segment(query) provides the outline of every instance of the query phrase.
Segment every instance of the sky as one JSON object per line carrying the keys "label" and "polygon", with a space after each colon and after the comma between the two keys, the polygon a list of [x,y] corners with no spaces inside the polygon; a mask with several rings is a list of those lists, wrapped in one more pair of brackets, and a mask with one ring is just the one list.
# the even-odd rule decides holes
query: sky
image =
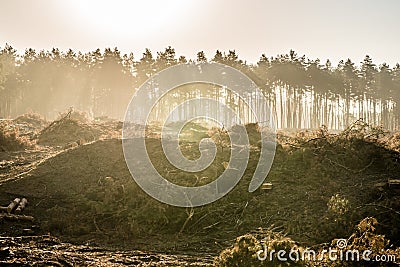
{"label": "sky", "polygon": [[254,64],[264,52],[268,57],[286,53],[291,49],[312,59],[318,58],[324,63],[328,57],[335,65],[341,59],[349,58],[358,64],[368,53],[377,65],[386,62],[392,66],[400,60],[400,22],[398,15],[400,8],[400,0],[337,0],[333,1],[315,0],[186,0],[116,0],[112,1],[98,0],[37,0],[33,1],[13,0],[0,0],[0,48],[9,43],[21,53],[27,48],[42,49],[48,50],[54,47],[64,50],[71,49],[85,52],[108,47],[117,47],[124,53],[134,52],[135,59],[140,59],[146,47],[155,54],[170,45],[175,48],[178,55],[184,55],[189,58],[195,58],[197,52],[203,50],[208,58],[212,58],[217,49],[223,51],[236,50],[240,58]]}

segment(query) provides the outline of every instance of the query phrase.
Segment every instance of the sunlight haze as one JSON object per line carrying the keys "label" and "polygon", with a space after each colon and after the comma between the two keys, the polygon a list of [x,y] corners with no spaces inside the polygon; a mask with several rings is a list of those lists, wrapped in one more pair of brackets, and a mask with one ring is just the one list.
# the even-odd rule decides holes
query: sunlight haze
{"label": "sunlight haze", "polygon": [[160,51],[170,45],[176,49],[178,55],[194,58],[198,51],[204,50],[208,58],[212,57],[217,49],[224,51],[235,49],[241,58],[252,63],[257,62],[262,52],[269,56],[286,53],[293,48],[298,54],[313,58],[320,58],[323,63],[328,57],[335,64],[341,59],[351,58],[354,62],[359,63],[367,53],[378,63],[387,62],[392,66],[400,60],[397,50],[400,39],[398,32],[400,22],[397,18],[400,2],[392,0],[383,2],[373,1],[319,1],[315,0],[299,1],[254,1],[209,1],[160,1],[156,0],[146,1],[81,1],[77,0],[67,1],[40,0],[36,1],[7,1],[1,0],[0,21],[3,26],[0,35],[0,47],[8,43],[22,52],[25,48],[46,49],[57,47],[63,50],[70,48],[86,52],[98,48],[117,47],[125,53],[133,52],[136,59],[140,58],[145,48],[150,48],[152,52]]}

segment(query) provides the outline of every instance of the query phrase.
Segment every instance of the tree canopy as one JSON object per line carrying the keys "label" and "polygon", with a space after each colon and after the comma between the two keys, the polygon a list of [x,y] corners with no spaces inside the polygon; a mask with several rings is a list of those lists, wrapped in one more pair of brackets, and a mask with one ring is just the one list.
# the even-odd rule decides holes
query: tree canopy
{"label": "tree canopy", "polygon": [[[385,63],[377,66],[368,54],[359,65],[349,59],[341,60],[336,67],[328,60],[324,64],[318,59],[309,59],[304,55],[300,56],[293,49],[286,54],[268,57],[263,53],[257,63],[249,64],[240,58],[234,49],[226,52],[217,50],[213,56],[208,56],[202,51],[198,52],[195,59],[188,59],[177,55],[175,49],[170,46],[154,54],[146,48],[140,58],[135,59],[133,54],[123,54],[116,48],[97,49],[86,53],[70,50],[64,51],[54,48],[50,51],[39,51],[29,48],[21,55],[11,46],[7,44],[0,48],[0,118],[11,118],[27,112],[37,112],[48,118],[53,118],[63,111],[70,107],[87,112],[91,117],[106,116],[122,119],[126,107],[136,88],[157,72],[176,64],[190,62],[216,62],[232,66],[249,76],[259,87],[267,99],[275,115],[278,128],[313,128],[325,125],[333,129],[342,129],[355,120],[361,118],[373,125],[380,125],[391,130],[398,129],[400,122],[400,64],[392,67]],[[214,87],[210,90],[200,92],[200,86],[194,86],[190,93],[177,90],[174,98],[176,102],[202,95],[214,97],[229,104],[232,108],[241,110],[240,101],[228,90]],[[252,96],[254,101],[261,96]]]}

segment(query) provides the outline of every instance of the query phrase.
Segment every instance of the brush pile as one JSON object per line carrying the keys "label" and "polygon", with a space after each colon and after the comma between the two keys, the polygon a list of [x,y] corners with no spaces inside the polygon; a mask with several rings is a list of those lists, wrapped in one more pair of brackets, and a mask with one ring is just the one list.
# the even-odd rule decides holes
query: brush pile
{"label": "brush pile", "polygon": [[19,128],[12,124],[7,121],[0,121],[0,152],[16,151],[20,151],[32,146],[32,142],[26,137],[24,137],[20,136]]}
{"label": "brush pile", "polygon": [[70,143],[75,142],[79,144],[94,141],[98,139],[101,134],[100,130],[82,121],[82,116],[73,115],[77,113],[72,113],[72,109],[70,111],[62,115],[60,119],[54,121],[41,131],[38,136],[38,145],[55,146],[64,146]]}

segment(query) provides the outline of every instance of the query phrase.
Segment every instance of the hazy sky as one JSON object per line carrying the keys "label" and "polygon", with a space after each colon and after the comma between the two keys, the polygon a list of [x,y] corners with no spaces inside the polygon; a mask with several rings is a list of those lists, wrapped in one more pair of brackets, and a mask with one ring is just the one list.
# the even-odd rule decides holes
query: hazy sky
{"label": "hazy sky", "polygon": [[117,46],[124,53],[132,51],[137,60],[147,46],[154,54],[169,45],[176,49],[178,55],[194,58],[198,51],[204,50],[209,58],[215,54],[216,49],[224,50],[236,49],[240,57],[251,62],[256,62],[262,53],[271,56],[287,52],[292,49],[311,58],[320,58],[322,62],[329,58],[336,64],[339,59],[350,58],[358,64],[368,53],[376,63],[386,62],[392,65],[400,60],[400,0],[337,0],[333,1],[311,0],[236,0],[232,1],[204,0],[195,1],[161,0],[126,1],[72,0],[59,1],[53,0],[0,0],[0,47],[8,43],[22,52],[25,48],[46,49],[57,47],[63,50],[70,48],[75,50],[88,51],[98,48],[113,47]]}

